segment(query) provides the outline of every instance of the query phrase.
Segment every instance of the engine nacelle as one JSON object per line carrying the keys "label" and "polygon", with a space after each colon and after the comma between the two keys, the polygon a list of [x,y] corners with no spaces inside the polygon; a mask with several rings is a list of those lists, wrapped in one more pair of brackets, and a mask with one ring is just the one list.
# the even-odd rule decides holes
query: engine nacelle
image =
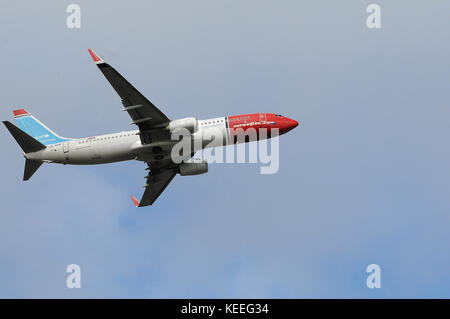
{"label": "engine nacelle", "polygon": [[179,167],[179,172],[181,176],[200,175],[208,172],[208,163],[205,161],[203,161],[199,163],[181,163]]}
{"label": "engine nacelle", "polygon": [[168,127],[171,132],[172,132],[177,129],[182,128],[187,129],[192,134],[198,131],[198,121],[197,119],[193,117],[188,117],[190,118],[186,118],[174,120],[169,123]]}

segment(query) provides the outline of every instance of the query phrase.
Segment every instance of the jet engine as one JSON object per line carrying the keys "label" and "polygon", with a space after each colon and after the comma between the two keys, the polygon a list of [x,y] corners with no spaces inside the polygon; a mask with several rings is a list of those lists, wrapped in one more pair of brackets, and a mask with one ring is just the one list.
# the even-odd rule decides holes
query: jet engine
{"label": "jet engine", "polygon": [[177,129],[182,128],[186,129],[192,134],[198,131],[198,121],[196,118],[192,117],[188,117],[188,118],[179,119],[171,121],[168,126],[168,129],[172,132]]}
{"label": "jet engine", "polygon": [[197,163],[181,163],[179,167],[179,172],[181,176],[185,176],[198,175],[203,174],[208,172],[208,164],[205,160],[201,162]]}

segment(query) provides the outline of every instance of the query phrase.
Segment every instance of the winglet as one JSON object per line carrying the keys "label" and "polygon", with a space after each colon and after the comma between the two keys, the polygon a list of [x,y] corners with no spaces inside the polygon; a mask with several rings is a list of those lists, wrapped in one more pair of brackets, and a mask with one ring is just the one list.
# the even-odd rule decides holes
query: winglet
{"label": "winglet", "polygon": [[92,58],[95,63],[96,64],[100,64],[105,62],[93,51],[94,50],[88,49],[88,50],[88,51]]}
{"label": "winglet", "polygon": [[136,207],[139,207],[140,202],[133,196],[131,194],[130,198],[131,198],[133,202]]}

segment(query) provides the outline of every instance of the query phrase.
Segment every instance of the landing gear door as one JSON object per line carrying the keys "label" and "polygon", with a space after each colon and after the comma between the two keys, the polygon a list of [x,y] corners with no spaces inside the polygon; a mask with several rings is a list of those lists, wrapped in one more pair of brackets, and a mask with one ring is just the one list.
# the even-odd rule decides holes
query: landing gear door
{"label": "landing gear door", "polygon": [[64,142],[63,145],[63,151],[64,153],[68,153],[69,151],[69,142]]}

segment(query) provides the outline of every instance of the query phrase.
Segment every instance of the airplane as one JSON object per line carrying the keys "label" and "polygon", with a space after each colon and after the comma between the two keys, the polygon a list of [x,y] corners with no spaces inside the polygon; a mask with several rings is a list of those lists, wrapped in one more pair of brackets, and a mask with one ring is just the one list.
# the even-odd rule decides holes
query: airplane
{"label": "airplane", "polygon": [[[80,165],[101,164],[132,160],[136,160],[146,162],[149,172],[146,178],[145,190],[140,201],[130,195],[135,207],[151,206],[176,175],[186,176],[202,174],[208,172],[208,165],[207,161],[195,162],[183,161],[179,163],[173,161],[171,154],[172,149],[177,141],[171,140],[171,133],[178,129],[186,129],[193,140],[200,139],[213,131],[222,133],[224,145],[234,144],[249,141],[239,139],[239,134],[248,129],[254,129],[257,133],[257,139],[271,138],[271,130],[278,132],[279,136],[298,126],[298,122],[279,114],[265,113],[259,113],[229,116],[200,120],[194,117],[171,120],[137,90],[118,72],[90,49],[87,49],[94,62],[120,97],[123,105],[122,110],[128,113],[132,120],[131,124],[137,125],[137,130],[125,131],[109,134],[80,138],[68,138],[62,137],[54,132],[25,109],[17,109],[12,112],[17,123],[18,127],[7,121],[2,121],[22,149],[25,160],[25,166],[23,180],[27,182],[43,163],[54,163]],[[268,132],[265,137],[259,134],[263,128]],[[213,147],[202,142],[199,148]],[[186,155],[186,159],[191,158],[195,152]]]}

